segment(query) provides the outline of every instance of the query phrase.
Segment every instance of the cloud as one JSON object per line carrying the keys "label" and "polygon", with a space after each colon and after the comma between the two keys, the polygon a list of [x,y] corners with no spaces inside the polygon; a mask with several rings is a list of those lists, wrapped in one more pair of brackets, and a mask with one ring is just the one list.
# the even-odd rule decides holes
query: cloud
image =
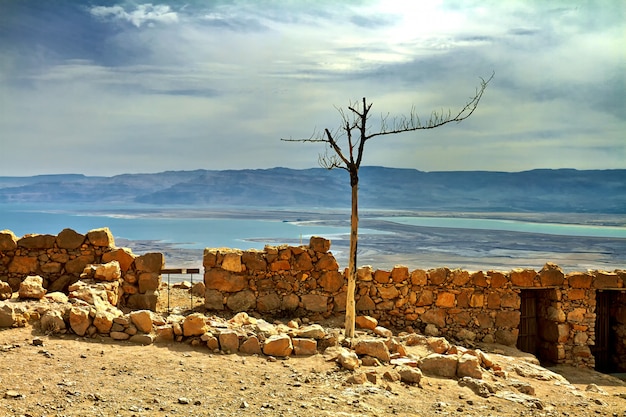
{"label": "cloud", "polygon": [[172,11],[169,5],[154,5],[150,3],[137,5],[135,10],[128,12],[122,6],[118,5],[108,7],[106,6],[95,6],[90,9],[90,13],[94,16],[104,19],[120,20],[129,22],[138,28],[145,24],[150,26],[156,23],[163,23],[168,24],[173,23],[177,23],[179,19],[177,12]]}

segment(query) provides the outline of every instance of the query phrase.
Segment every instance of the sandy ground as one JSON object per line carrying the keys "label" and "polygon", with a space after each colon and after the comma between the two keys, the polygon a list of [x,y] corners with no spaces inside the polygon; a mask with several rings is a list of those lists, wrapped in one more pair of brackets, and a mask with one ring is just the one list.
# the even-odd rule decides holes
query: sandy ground
{"label": "sandy ground", "polygon": [[[626,416],[626,384],[615,378],[592,371],[560,366],[524,376],[514,370],[525,366],[534,359],[516,350],[495,345],[482,347],[508,372],[507,384],[514,380],[532,387],[534,394],[526,397],[518,392],[508,400],[505,391],[485,398],[460,385],[457,380],[425,376],[420,386],[388,381],[382,376],[391,366],[359,368],[376,376],[376,383],[352,384],[347,382],[353,372],[341,369],[322,355],[272,360],[264,356],[212,353],[205,347],[193,347],[184,343],[176,343],[141,346],[99,337],[88,339],[74,335],[48,336],[38,331],[36,327],[0,330],[0,416],[241,416],[467,416]],[[170,309],[187,310],[191,306],[200,311],[202,301],[181,290],[171,293]],[[484,379],[495,384],[499,379],[487,373]],[[158,311],[166,312],[167,307],[162,300]],[[333,321],[323,326],[334,326]]]}

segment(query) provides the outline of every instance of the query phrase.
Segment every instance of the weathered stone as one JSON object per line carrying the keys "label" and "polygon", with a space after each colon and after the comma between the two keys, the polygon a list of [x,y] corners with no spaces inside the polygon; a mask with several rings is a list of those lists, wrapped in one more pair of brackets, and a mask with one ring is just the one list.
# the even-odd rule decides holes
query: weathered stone
{"label": "weathered stone", "polygon": [[455,269],[450,271],[451,281],[453,285],[458,286],[462,286],[466,285],[469,281],[470,279],[470,275],[468,271],[459,269]]}
{"label": "weathered stone", "polygon": [[114,340],[128,340],[130,337],[130,335],[122,331],[112,331],[109,333],[109,337],[110,337]]}
{"label": "weathered stone", "polygon": [[401,294],[395,286],[382,286],[378,288],[378,289],[380,297],[385,300],[394,299],[396,298]]}
{"label": "weathered stone", "polygon": [[291,293],[293,294],[288,294],[282,297],[281,305],[281,309],[284,310],[296,310],[298,307],[300,302],[300,298],[295,294]]}
{"label": "weathered stone", "polygon": [[390,272],[384,270],[378,269],[374,272],[373,277],[374,281],[381,284],[388,284],[390,281]]}
{"label": "weathered stone", "polygon": [[569,322],[580,323],[584,322],[585,316],[585,315],[587,311],[586,309],[581,307],[582,308],[576,308],[568,312],[567,317],[567,321]]}
{"label": "weathered stone", "polygon": [[147,333],[151,333],[153,325],[152,320],[152,315],[151,311],[147,310],[140,310],[138,311],[134,311],[129,314],[130,319],[140,332]]}
{"label": "weathered stone", "polygon": [[[94,275],[94,279],[104,281],[113,281],[121,279],[121,272],[120,265],[118,261],[112,261],[105,264],[101,264],[96,266]],[[158,289],[158,287],[154,288],[148,288],[151,289]],[[140,292],[145,292],[144,290]]]}
{"label": "weathered stone", "polygon": [[395,283],[399,283],[403,282],[408,281],[409,277],[409,270],[407,266],[401,265],[395,265],[390,274],[391,279]]}
{"label": "weathered stone", "polygon": [[330,253],[324,253],[319,259],[314,268],[319,271],[336,271],[339,267],[337,262],[334,256]]}
{"label": "weathered stone", "polygon": [[368,316],[357,316],[355,319],[355,323],[357,327],[364,329],[373,330],[377,327],[379,321],[372,317]]}
{"label": "weathered stone", "polygon": [[384,341],[380,339],[363,339],[358,341],[354,347],[354,351],[359,355],[365,355],[369,356],[374,357],[386,363],[390,361],[390,353],[388,348]]}
{"label": "weathered stone", "polygon": [[52,235],[46,234],[29,234],[19,239],[17,243],[18,247],[21,247],[31,249],[52,249],[56,241],[56,237]]}
{"label": "weathered stone", "polygon": [[372,266],[368,265],[364,265],[366,266],[362,266],[357,269],[357,280],[360,282],[365,282],[372,281],[373,277],[373,271]]}
{"label": "weathered stone", "polygon": [[576,288],[585,289],[591,287],[593,277],[590,274],[577,272],[573,272],[566,275],[568,283],[571,288]]}
{"label": "weathered stone", "polygon": [[430,336],[439,336],[440,334],[440,332],[436,325],[430,323],[426,325],[424,332],[425,335]]}
{"label": "weathered stone", "polygon": [[134,260],[136,269],[141,272],[147,272],[159,274],[162,269],[163,269],[165,261],[162,253],[146,253],[146,254],[139,256]]}
{"label": "weathered stone", "polygon": [[534,287],[534,280],[537,275],[536,271],[530,269],[514,268],[510,273],[511,285],[519,287]]}
{"label": "weathered stone", "polygon": [[242,257],[242,253],[238,251],[231,251],[231,252],[224,254],[221,265],[221,268],[225,270],[230,272],[239,273],[243,271]]}
{"label": "weathered stone", "polygon": [[218,338],[221,350],[230,353],[234,353],[238,352],[239,348],[239,339],[238,335],[235,331],[231,330],[222,330],[219,335]]}
{"label": "weathered stone", "polygon": [[94,246],[103,247],[115,247],[113,236],[110,231],[108,227],[103,228],[93,229],[87,233],[87,238],[90,243]]}
{"label": "weathered stone", "polygon": [[347,291],[341,291],[333,296],[333,305],[334,303],[333,310],[336,312],[345,312],[346,310],[347,298]]}
{"label": "weathered stone", "polygon": [[250,354],[262,354],[261,346],[259,340],[256,336],[251,336],[243,342],[242,342],[239,348],[239,353]]}
{"label": "weathered stone", "polygon": [[306,294],[301,297],[302,302],[305,309],[310,311],[317,312],[326,312],[328,308],[327,304],[328,302],[328,297],[320,295],[314,294]]}
{"label": "weathered stone", "polygon": [[422,371],[418,368],[411,367],[407,366],[398,366],[397,371],[400,376],[401,381],[406,383],[413,384],[419,384],[423,376]]}
{"label": "weathered stone", "polygon": [[475,356],[467,354],[463,354],[458,360],[457,372],[457,377],[461,378],[466,377],[470,377],[476,379],[482,379],[483,375],[483,371],[480,365],[480,359]]}
{"label": "weathered stone", "polygon": [[356,353],[352,351],[349,351],[345,349],[342,349],[337,357],[337,361],[340,366],[345,369],[351,370],[355,370],[360,366],[360,362],[358,357]]}
{"label": "weathered stone", "polygon": [[42,330],[46,333],[53,333],[53,334],[62,332],[66,329],[66,325],[61,312],[55,309],[46,310],[42,315],[39,323]]}
{"label": "weathered stone", "polygon": [[131,267],[134,261],[135,257],[132,253],[130,249],[126,248],[118,248],[104,253],[102,256],[102,262],[107,263],[113,261],[117,261],[122,272],[128,271]]}
{"label": "weathered stone", "polygon": [[246,288],[247,282],[246,278],[240,275],[237,275],[221,269],[210,269],[205,272],[204,281],[207,289],[211,289],[223,292],[237,292]]}
{"label": "weathered stone", "polygon": [[429,337],[425,340],[427,344],[434,353],[441,354],[445,353],[449,350],[451,346],[449,342],[445,338],[441,337]]}
{"label": "weathered stone", "polygon": [[309,242],[309,246],[312,250],[316,252],[325,253],[329,250],[331,245],[331,241],[322,237],[315,236],[312,236]]}
{"label": "weathered stone", "polygon": [[32,257],[24,256],[14,256],[8,267],[8,272],[16,274],[29,274],[37,272],[38,263],[37,259]]}
{"label": "weathered stone", "polygon": [[24,299],[42,299],[45,295],[47,291],[43,286],[43,278],[39,276],[27,276],[21,283],[19,289],[19,298]]}
{"label": "weathered stone", "polygon": [[445,327],[446,311],[442,309],[430,309],[420,316],[422,322],[427,323],[425,324],[431,323],[441,328]]}
{"label": "weathered stone", "polygon": [[519,324],[520,318],[520,311],[503,310],[496,313],[495,326],[499,328],[517,328]]}
{"label": "weathered stone", "polygon": [[439,376],[448,378],[452,378],[456,376],[458,361],[455,356],[434,353],[422,358],[419,362],[419,367],[423,373],[434,376]]}
{"label": "weathered stone", "polygon": [[91,255],[82,255],[78,257],[69,261],[65,265],[65,269],[66,273],[71,274],[80,274],[84,271],[88,264],[92,263],[95,258]]}
{"label": "weathered stone", "polygon": [[326,333],[321,325],[317,324],[311,324],[313,325],[308,325],[301,328],[296,332],[299,337],[304,338],[308,338],[318,340],[323,339],[326,335]]}
{"label": "weathered stone", "polygon": [[277,293],[270,293],[263,296],[259,297],[257,301],[256,308],[259,312],[265,312],[276,311],[280,309],[281,304],[281,300]]}
{"label": "weathered stone", "polygon": [[241,261],[246,267],[249,272],[261,271],[265,271],[267,267],[267,262],[263,257],[263,253],[259,251],[253,250],[242,252]]}
{"label": "weathered stone", "polygon": [[268,339],[266,339],[263,345],[263,354],[270,356],[285,357],[291,355],[293,348],[291,339],[288,335],[282,334],[270,336]]}
{"label": "weathered stone", "polygon": [[313,355],[317,353],[317,341],[313,339],[305,338],[293,338],[292,340],[294,352],[295,356],[309,356]]}
{"label": "weathered stone", "polygon": [[362,296],[357,300],[355,307],[357,311],[368,311],[373,310],[377,307],[376,306],[372,299],[368,295]]}
{"label": "weathered stone", "polygon": [[417,269],[411,272],[411,284],[415,286],[423,286],[427,284],[427,273],[425,270]]}
{"label": "weathered stone", "polygon": [[483,288],[488,286],[487,278],[486,277],[482,271],[476,271],[470,275],[470,279],[475,287],[483,287]]}
{"label": "weathered stone", "polygon": [[114,318],[122,314],[119,310],[108,309],[110,310],[98,310],[93,320],[93,324],[96,328],[100,334],[108,334],[112,328]]}
{"label": "weathered stone", "polygon": [[41,271],[44,274],[56,274],[60,272],[62,268],[62,264],[58,262],[47,262],[40,265]]}
{"label": "weathered stone", "polygon": [[8,283],[4,281],[0,281],[0,301],[8,299],[10,299],[12,296],[13,291],[11,287]]}
{"label": "weathered stone", "polygon": [[147,309],[152,311],[156,311],[156,306],[158,301],[159,293],[158,291],[149,290],[144,294],[133,294],[128,297],[127,302],[127,307],[134,309],[140,310]]}
{"label": "weathered stone", "polygon": [[228,307],[231,311],[242,311],[253,310],[256,306],[256,298],[253,292],[248,290],[244,290],[233,294],[228,297],[226,303]]}
{"label": "weathered stone", "polygon": [[343,275],[336,271],[325,271],[322,275],[320,280],[320,284],[325,291],[331,293],[335,293],[343,287],[345,281]]}
{"label": "weathered stone", "polygon": [[425,306],[432,305],[434,301],[434,295],[433,291],[429,290],[423,290],[420,294],[417,300],[416,306]]}
{"label": "weathered stone", "polygon": [[564,279],[564,274],[562,270],[558,265],[549,262],[547,262],[539,273],[540,280],[542,287],[559,286],[563,285]]}
{"label": "weathered stone", "polygon": [[367,382],[367,376],[365,373],[361,372],[357,372],[352,374],[346,379],[346,383],[351,384],[359,384],[357,385],[363,384]]}
{"label": "weathered stone", "polygon": [[432,269],[428,270],[428,277],[431,285],[439,285],[443,284],[446,280],[448,275],[449,270],[446,268],[441,267],[441,268]]}
{"label": "weathered stone", "polygon": [[595,288],[621,288],[620,281],[618,274],[614,272],[600,271],[596,271],[595,278],[593,284]]}
{"label": "weathered stone", "polygon": [[454,293],[446,292],[440,292],[437,296],[437,298],[435,304],[437,307],[446,308],[450,308],[455,306],[455,302],[456,298]]}
{"label": "weathered stone", "polygon": [[211,310],[224,310],[223,298],[222,293],[216,290],[210,289],[206,289],[204,297],[205,297],[205,301],[204,305],[206,309]]}
{"label": "weathered stone", "polygon": [[66,228],[59,233],[56,238],[56,243],[59,248],[66,249],[70,249],[70,250],[79,248],[85,241],[85,235],[81,234],[77,232],[72,229]]}
{"label": "weathered stone", "polygon": [[89,308],[81,307],[71,307],[69,314],[69,320],[70,328],[79,336],[84,336],[87,330],[92,323],[91,319],[89,315]]}
{"label": "weathered stone", "polygon": [[182,323],[183,335],[187,337],[192,336],[199,336],[205,333],[209,329],[206,323],[205,316],[200,313],[193,313],[187,316],[186,316]]}
{"label": "weathered stone", "polygon": [[16,313],[12,305],[8,303],[0,301],[0,328],[12,327],[16,321]]}
{"label": "weathered stone", "polygon": [[495,339],[496,343],[503,344],[503,345],[512,346],[516,344],[519,331],[518,329],[508,330],[499,329],[495,333]]}
{"label": "weathered stone", "polygon": [[155,336],[151,334],[135,334],[131,336],[130,336],[129,340],[132,344],[133,343],[146,346],[149,345],[153,344],[155,340]]}
{"label": "weathered stone", "polygon": [[18,239],[15,234],[11,230],[4,230],[0,231],[0,251],[14,251],[17,247],[17,243]]}

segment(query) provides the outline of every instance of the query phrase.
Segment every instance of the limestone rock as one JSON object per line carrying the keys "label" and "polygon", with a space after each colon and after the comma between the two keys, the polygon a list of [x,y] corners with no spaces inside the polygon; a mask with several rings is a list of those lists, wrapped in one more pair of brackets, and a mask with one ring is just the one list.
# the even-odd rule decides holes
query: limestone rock
{"label": "limestone rock", "polygon": [[376,334],[382,337],[386,337],[389,338],[393,336],[393,334],[390,330],[386,328],[381,326],[378,326],[372,331]]}
{"label": "limestone rock", "polygon": [[4,230],[0,231],[0,251],[11,251],[16,249],[18,240],[15,234],[11,230]]}
{"label": "limestone rock", "polygon": [[374,357],[386,363],[390,362],[390,353],[388,348],[384,341],[379,339],[363,339],[358,341],[354,348],[355,352],[359,355],[366,355]]}
{"label": "limestone rock", "polygon": [[243,342],[239,348],[239,352],[247,354],[262,354],[261,346],[259,340],[256,336],[251,336]]}
{"label": "limestone rock", "polygon": [[285,357],[291,355],[293,348],[291,339],[288,335],[282,334],[271,336],[265,341],[263,347],[263,353],[268,356]]}
{"label": "limestone rock", "polygon": [[69,320],[70,327],[78,336],[84,336],[87,330],[92,323],[89,314],[89,309],[84,307],[73,307],[70,309]]}
{"label": "limestone rock", "polygon": [[304,308],[307,310],[315,312],[326,312],[328,308],[327,304],[328,302],[328,297],[322,295],[314,294],[306,294],[301,297]]}
{"label": "limestone rock", "polygon": [[456,377],[458,361],[455,356],[433,353],[421,359],[419,363],[419,367],[425,374],[450,378]]}
{"label": "limestone rock", "polygon": [[417,384],[419,385],[423,375],[420,369],[406,366],[401,366],[396,369],[399,374],[402,382],[413,384]]}
{"label": "limestone rock", "polygon": [[16,318],[16,314],[13,307],[8,303],[0,301],[0,328],[8,327],[12,327],[14,325]]}
{"label": "limestone rock", "polygon": [[346,369],[350,370],[354,370],[360,366],[360,362],[358,357],[356,353],[342,348],[337,357],[337,361],[340,366]]}
{"label": "limestone rock", "polygon": [[482,369],[480,365],[480,359],[475,356],[467,354],[463,354],[458,360],[458,364],[456,373],[459,378],[470,377],[476,379],[482,379],[483,375]]}
{"label": "limestone rock", "polygon": [[372,317],[368,316],[357,316],[355,319],[355,323],[357,327],[364,329],[373,330],[377,327],[379,321]]}
{"label": "limestone rock", "polygon": [[141,310],[137,311],[134,311],[129,314],[130,319],[140,332],[146,333],[150,333],[152,330],[152,313],[148,310]]}
{"label": "limestone rock", "polygon": [[115,281],[121,279],[121,270],[120,265],[118,261],[111,261],[111,262],[104,264],[97,265],[94,272],[94,279],[101,281]]}
{"label": "limestone rock", "polygon": [[183,335],[187,337],[190,336],[199,336],[205,333],[208,329],[208,327],[205,320],[205,316],[199,313],[194,313],[184,318],[182,325],[183,331]]}
{"label": "limestone rock", "polygon": [[231,330],[225,330],[220,333],[218,338],[220,347],[222,351],[230,353],[234,353],[238,352],[239,348],[239,339],[238,335],[235,331]]}
{"label": "limestone rock", "polygon": [[45,295],[47,291],[43,287],[43,278],[39,276],[27,276],[24,280],[20,285],[19,292],[19,298],[24,299],[42,299]]}
{"label": "limestone rock", "polygon": [[130,335],[129,342],[137,344],[144,345],[144,346],[153,344],[154,340],[155,340],[155,336],[151,334],[136,334],[131,336]]}
{"label": "limestone rock", "polygon": [[2,300],[6,300],[11,298],[13,293],[11,286],[6,282],[4,281],[0,281],[0,301]]}
{"label": "limestone rock", "polygon": [[317,344],[316,340],[307,338],[293,338],[292,340],[294,351],[295,356],[309,356],[317,354]]}
{"label": "limestone rock", "polygon": [[164,257],[162,253],[147,253],[137,257],[134,262],[137,270],[142,272],[146,272],[160,274],[160,272],[163,268],[165,261]]}
{"label": "limestone rock", "polygon": [[40,322],[40,326],[43,332],[53,334],[62,332],[66,329],[66,325],[61,312],[55,309],[50,309],[45,312],[41,317]]}
{"label": "limestone rock", "polygon": [[104,228],[94,229],[87,233],[87,238],[92,245],[102,247],[115,247],[113,236],[110,231],[108,227]]}
{"label": "limestone rock", "polygon": [[445,338],[441,337],[430,337],[426,340],[428,345],[434,353],[441,354],[446,353],[451,347],[449,342]]}
{"label": "limestone rock", "polygon": [[462,387],[467,387],[471,389],[476,395],[483,397],[488,397],[492,394],[496,394],[497,390],[495,386],[485,381],[471,378],[472,377],[464,377],[458,380],[458,385]]}
{"label": "limestone rock", "polygon": [[313,324],[311,325],[305,326],[301,328],[297,331],[297,335],[302,338],[309,338],[318,340],[323,339],[326,335],[326,333],[320,324]]}
{"label": "limestone rock", "polygon": [[82,245],[85,240],[85,236],[77,232],[72,229],[66,228],[59,233],[56,238],[56,242],[58,247],[64,249],[77,249]]}

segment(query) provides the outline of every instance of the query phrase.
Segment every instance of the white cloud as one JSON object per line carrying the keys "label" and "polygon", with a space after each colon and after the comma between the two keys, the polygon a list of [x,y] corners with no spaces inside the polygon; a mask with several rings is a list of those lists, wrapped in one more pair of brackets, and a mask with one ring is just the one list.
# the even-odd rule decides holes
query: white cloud
{"label": "white cloud", "polygon": [[151,25],[157,22],[169,24],[178,22],[179,18],[177,12],[172,11],[169,5],[155,5],[148,3],[139,5],[134,10],[127,12],[121,5],[109,6],[95,6],[90,9],[90,13],[94,16],[102,18],[111,18],[115,20],[123,20],[129,22],[138,28],[144,24]]}

